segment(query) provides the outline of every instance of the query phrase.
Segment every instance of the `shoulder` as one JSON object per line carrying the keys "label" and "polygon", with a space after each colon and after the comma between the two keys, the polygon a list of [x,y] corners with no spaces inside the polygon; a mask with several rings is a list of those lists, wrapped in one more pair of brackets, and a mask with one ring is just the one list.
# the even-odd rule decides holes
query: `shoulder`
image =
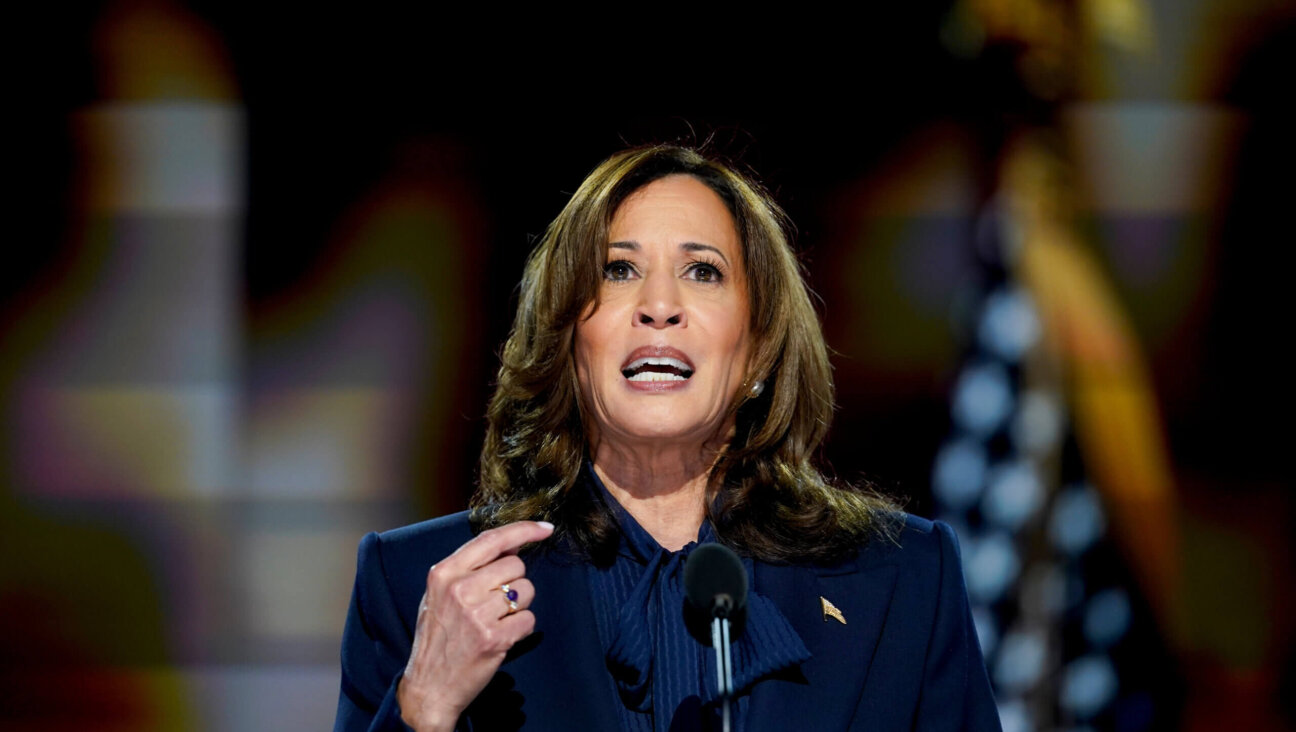
{"label": "shoulder", "polygon": [[428,570],[456,550],[473,536],[466,511],[378,533],[369,533],[360,541],[357,563],[357,587],[383,585],[393,595],[399,606],[403,607],[409,604],[409,598],[413,598],[415,605],[425,586]]}
{"label": "shoulder", "polygon": [[371,533],[362,540],[362,548],[367,542],[379,547],[385,559],[425,558],[432,556],[443,558],[473,537],[467,511],[445,516],[378,533]]}
{"label": "shoulder", "polygon": [[959,547],[955,531],[947,524],[907,514],[897,514],[894,518],[896,523],[888,535],[873,538],[861,548],[849,570],[867,574],[874,568],[889,566],[895,568],[894,601],[925,610],[922,614],[933,612],[940,603],[952,602],[966,604],[966,593]]}
{"label": "shoulder", "polygon": [[937,571],[953,562],[956,567],[959,560],[958,542],[952,527],[942,522],[929,520],[906,513],[898,513],[890,517],[891,525],[890,530],[872,538],[861,547],[854,561],[861,567],[879,564],[897,564],[910,568],[924,567]]}
{"label": "shoulder", "polygon": [[952,528],[943,522],[930,520],[899,511],[883,516],[886,526],[877,530],[847,555],[825,562],[810,560],[762,563],[772,567],[779,566],[802,569],[830,575],[845,574],[882,565],[899,565],[909,569],[924,568],[938,570],[952,559],[959,560],[958,541]]}
{"label": "shoulder", "polygon": [[933,611],[936,603],[965,595],[961,560],[955,533],[949,525],[897,511],[886,519],[891,522],[885,531],[880,531],[859,546],[857,551],[836,561],[825,562],[797,562],[781,565],[760,563],[766,581],[787,582],[795,575],[804,574],[850,582],[851,576],[864,583],[885,582],[891,601]]}
{"label": "shoulder", "polygon": [[894,577],[890,599],[892,611],[901,610],[902,626],[908,627],[912,637],[910,641],[921,647],[942,623],[961,622],[967,611],[967,597],[958,542],[954,530],[947,524],[904,514],[897,517],[898,524],[889,538],[874,539],[862,548],[857,558],[859,576],[876,575],[879,568],[889,568],[881,573]]}

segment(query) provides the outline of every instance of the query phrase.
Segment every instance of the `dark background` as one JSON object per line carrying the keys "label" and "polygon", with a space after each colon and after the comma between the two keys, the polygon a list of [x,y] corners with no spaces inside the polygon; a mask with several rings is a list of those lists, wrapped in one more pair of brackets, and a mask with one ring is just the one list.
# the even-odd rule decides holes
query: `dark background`
{"label": "dark background", "polygon": [[[7,637],[79,593],[78,575],[44,549],[48,535],[75,554],[100,554],[100,599],[118,610],[55,610],[46,645],[16,639],[5,674],[36,658],[67,662],[104,690],[63,718],[71,727],[122,694],[135,701],[116,710],[124,729],[202,720],[214,729],[329,718],[336,671],[336,633],[327,624],[276,636],[299,602],[325,609],[339,632],[352,551],[362,532],[464,507],[472,484],[496,350],[507,334],[524,256],[582,178],[601,158],[627,145],[661,141],[700,145],[750,168],[787,210],[834,350],[840,411],[824,453],[838,475],[885,490],[930,517],[932,459],[949,428],[949,390],[969,341],[959,319],[960,298],[978,283],[971,249],[978,211],[994,195],[1002,141],[1024,128],[1057,135],[1085,185],[1084,110],[1224,120],[1210,194],[1188,207],[1109,209],[1082,193],[1076,229],[1098,261],[1141,346],[1159,413],[1189,558],[1184,628],[1158,630],[1178,644],[1176,675],[1223,716],[1240,705],[1264,706],[1263,724],[1290,724],[1275,701],[1291,683],[1290,389],[1285,304],[1293,142],[1286,102],[1295,28],[1290,3],[1131,3],[1143,9],[1156,42],[1140,53],[1077,29],[1059,95],[1042,97],[1023,80],[1021,61],[1038,37],[1007,34],[969,51],[957,22],[972,4],[937,2],[869,7],[851,15],[741,10],[695,18],[696,10],[648,7],[624,17],[532,18],[499,9],[351,8],[348,12],[232,6],[226,3],[103,3],[35,12],[10,31],[30,41],[11,62],[10,143],[17,183],[9,263],[3,268],[6,560],[39,559],[0,575]],[[148,107],[219,109],[235,114],[239,177],[221,214],[228,269],[217,300],[233,334],[219,367],[158,368],[157,352],[132,348],[137,339],[164,350],[201,337],[202,324],[169,320],[157,338],[110,333],[94,348],[66,344],[103,303],[132,301],[141,281],[113,277],[153,256],[105,222],[188,215],[94,205],[95,170],[112,169],[112,150],[84,131],[85,113]],[[233,405],[232,452],[216,492],[170,482],[164,491],[126,469],[72,486],[29,457],[33,440],[50,436],[56,463],[91,440],[65,424],[131,431],[133,398],[214,386]],[[375,411],[332,413],[358,474],[377,477],[313,494],[256,477],[263,421],[269,454],[327,421],[309,410],[318,394],[377,394]],[[238,548],[289,535],[301,538],[301,564],[331,547],[318,576],[303,572],[300,593],[257,590],[257,560]],[[31,394],[50,388],[128,394],[116,411],[49,427]],[[159,312],[183,312],[182,289],[149,300]],[[954,181],[944,194],[896,194],[924,181]],[[293,688],[307,711],[285,712],[270,701]],[[8,716],[41,724],[39,705],[14,704]],[[1069,4],[1066,16],[1083,27],[1085,4]],[[356,434],[380,434],[380,458]]]}

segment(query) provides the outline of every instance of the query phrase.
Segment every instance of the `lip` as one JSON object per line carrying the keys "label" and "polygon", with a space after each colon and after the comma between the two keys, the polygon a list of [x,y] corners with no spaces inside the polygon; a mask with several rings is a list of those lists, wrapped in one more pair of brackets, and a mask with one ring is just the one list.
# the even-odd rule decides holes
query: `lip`
{"label": "lip", "polygon": [[[646,358],[667,358],[679,361],[686,365],[690,371],[696,373],[696,367],[688,355],[678,349],[668,346],[643,346],[632,351],[625,359],[618,371],[623,371],[636,361]],[[623,383],[630,388],[642,392],[665,392],[685,388],[691,379],[687,379],[675,381],[632,381],[628,379],[623,379]]]}
{"label": "lip", "polygon": [[667,346],[645,346],[634,350],[627,357],[620,366],[620,370],[626,370],[634,361],[644,358],[670,358],[683,362],[691,371],[696,371],[695,365],[685,353],[675,348]]}

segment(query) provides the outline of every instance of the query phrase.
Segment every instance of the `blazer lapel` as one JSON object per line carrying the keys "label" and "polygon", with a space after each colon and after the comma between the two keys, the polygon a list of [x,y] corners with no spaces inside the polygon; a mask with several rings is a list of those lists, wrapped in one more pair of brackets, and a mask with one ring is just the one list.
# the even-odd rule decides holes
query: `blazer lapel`
{"label": "blazer lapel", "polygon": [[516,645],[487,689],[470,711],[474,729],[525,729],[530,730],[617,729],[619,722],[614,704],[617,697],[596,630],[584,563],[545,554],[527,559],[527,576],[537,588],[531,609],[536,615],[536,629],[532,636]]}
{"label": "blazer lapel", "polygon": [[[752,732],[798,729],[846,730],[851,725],[871,664],[871,660],[886,621],[898,571],[894,563],[874,564],[861,568],[853,561],[829,569],[757,564],[754,589],[772,600],[799,634],[813,656],[800,667],[801,674],[784,674],[758,683],[753,687],[746,726]],[[825,615],[822,599],[828,600],[839,611],[845,623]]]}

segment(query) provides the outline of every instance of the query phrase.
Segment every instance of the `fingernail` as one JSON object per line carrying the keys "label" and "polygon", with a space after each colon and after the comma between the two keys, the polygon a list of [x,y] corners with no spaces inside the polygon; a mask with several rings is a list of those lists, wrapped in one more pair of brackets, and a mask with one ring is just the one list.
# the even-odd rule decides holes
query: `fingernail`
{"label": "fingernail", "polygon": [[554,529],[554,524],[546,521],[537,521],[536,523],[540,526],[550,530]]}

